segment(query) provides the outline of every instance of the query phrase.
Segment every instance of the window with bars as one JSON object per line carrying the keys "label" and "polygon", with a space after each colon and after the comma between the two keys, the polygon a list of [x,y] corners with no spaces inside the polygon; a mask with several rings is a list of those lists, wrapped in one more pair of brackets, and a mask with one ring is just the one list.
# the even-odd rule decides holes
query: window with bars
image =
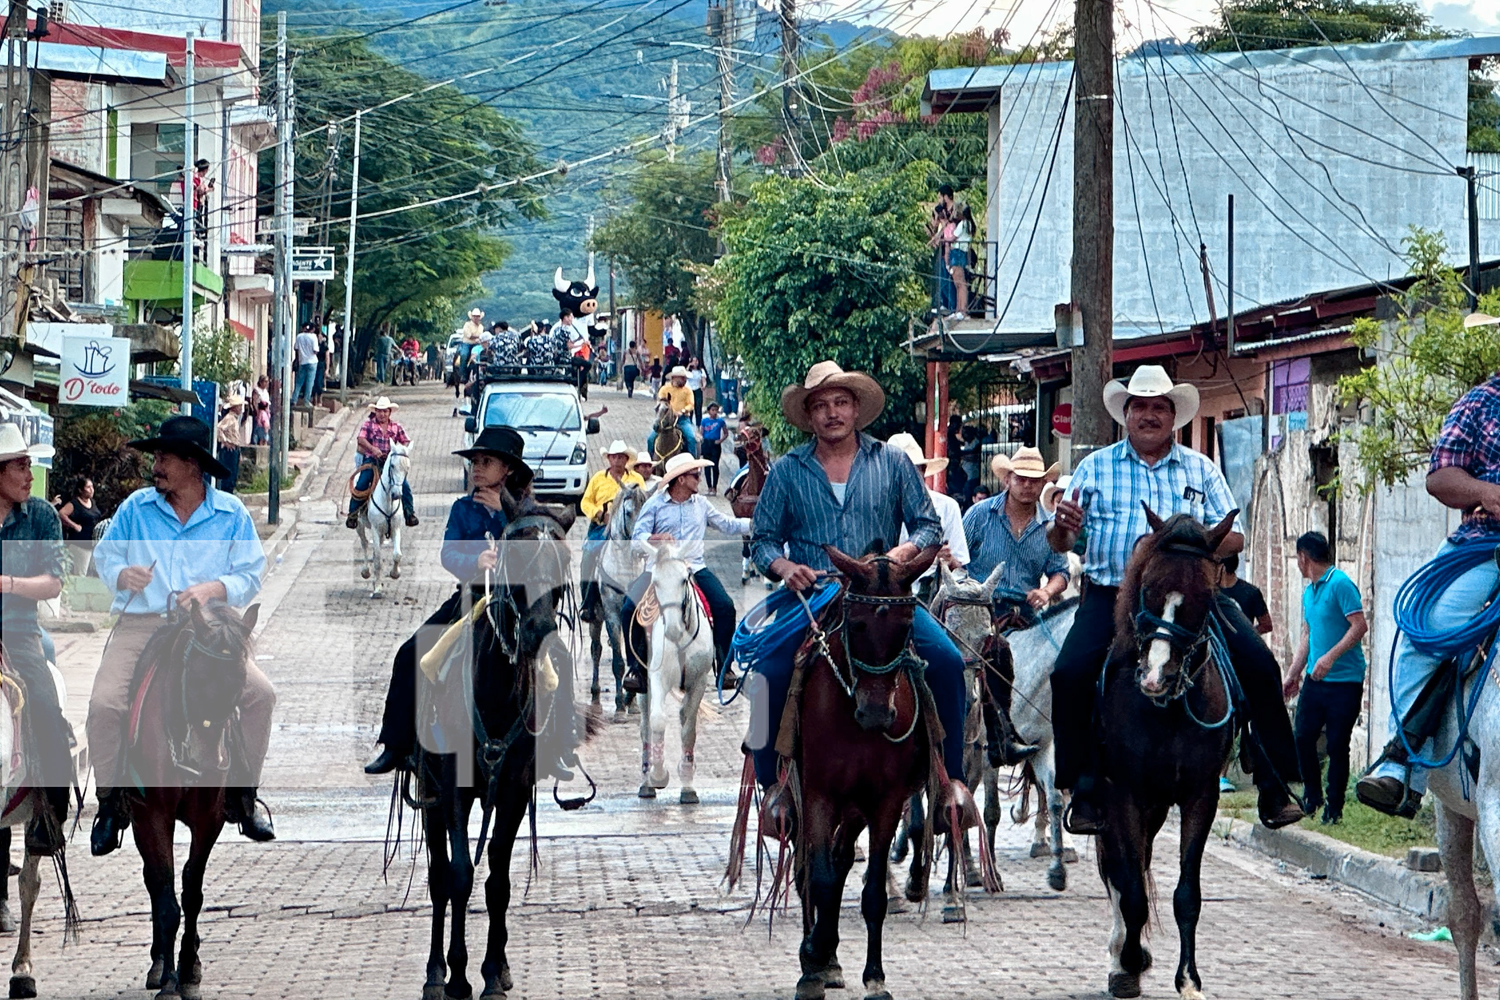
{"label": "window with bars", "polygon": [[84,210],[82,201],[60,201],[49,204],[46,219],[46,250],[59,256],[47,266],[48,274],[58,282],[60,292],[69,303],[88,302],[87,273],[87,259],[81,251],[85,249],[84,232]]}

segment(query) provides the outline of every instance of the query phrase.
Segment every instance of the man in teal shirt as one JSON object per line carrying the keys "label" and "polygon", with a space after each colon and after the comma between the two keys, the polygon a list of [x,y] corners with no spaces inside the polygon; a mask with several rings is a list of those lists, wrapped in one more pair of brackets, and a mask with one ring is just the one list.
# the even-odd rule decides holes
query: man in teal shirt
{"label": "man in teal shirt", "polygon": [[[1368,629],[1357,584],[1334,565],[1330,544],[1321,532],[1308,532],[1297,539],[1296,554],[1299,571],[1308,582],[1302,598],[1305,633],[1283,688],[1287,698],[1301,690],[1293,732],[1305,791],[1303,809],[1309,815],[1322,804],[1322,824],[1340,823],[1349,775],[1350,738],[1362,705],[1366,663],[1361,643]],[[1317,751],[1317,739],[1326,729],[1328,764],[1326,804],[1320,792],[1320,767]]]}

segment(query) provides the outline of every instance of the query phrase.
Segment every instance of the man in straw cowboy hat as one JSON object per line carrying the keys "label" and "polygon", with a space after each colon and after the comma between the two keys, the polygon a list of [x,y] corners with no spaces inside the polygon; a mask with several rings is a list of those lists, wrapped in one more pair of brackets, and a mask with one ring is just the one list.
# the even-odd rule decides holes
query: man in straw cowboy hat
{"label": "man in straw cowboy hat", "polygon": [[[374,478],[388,456],[393,444],[410,445],[410,440],[401,424],[394,419],[392,412],[400,406],[383,395],[369,405],[369,414],[359,429],[356,445],[360,458],[360,466],[357,472],[346,521],[346,527],[357,528],[360,509],[367,503]],[[410,527],[418,525],[419,521],[414,512],[414,500],[409,481],[403,483],[402,502],[406,525]]]}
{"label": "man in straw cowboy hat", "polygon": [[70,560],[64,547],[58,514],[45,500],[31,496],[33,461],[51,457],[54,449],[48,445],[27,445],[16,423],[0,423],[0,629],[7,661],[25,684],[26,707],[36,746],[41,781],[32,782],[42,789],[54,815],[50,819],[38,813],[27,826],[27,846],[52,850],[61,845],[73,777],[67,727],[43,647],[36,602],[58,597]]}
{"label": "man in straw cowboy hat", "polygon": [[660,477],[655,475],[655,461],[649,451],[639,451],[631,465],[632,470],[642,479],[644,488],[649,495],[660,482]]}
{"label": "man in straw cowboy hat", "polygon": [[623,440],[617,439],[601,452],[609,465],[590,478],[579,504],[581,512],[590,519],[580,572],[583,590],[580,617],[587,622],[593,622],[597,617],[599,594],[595,571],[599,550],[607,536],[611,504],[624,486],[635,485],[644,490],[646,480],[627,466],[636,453]]}
{"label": "man in straw cowboy hat", "polygon": [[[662,386],[657,395],[657,399],[666,403],[677,417],[677,425],[684,438],[684,447],[692,457],[698,457],[698,447],[693,423],[694,399],[692,390],[687,387],[689,371],[681,365],[671,368],[668,374],[668,384]],[[647,440],[647,451],[655,455],[656,432],[654,428]]]}
{"label": "man in straw cowboy hat", "polygon": [[[813,435],[812,441],[793,449],[772,465],[755,509],[752,557],[763,575],[801,593],[834,567],[823,546],[830,544],[855,557],[894,543],[905,526],[910,538],[886,553],[897,561],[908,561],[923,549],[942,543],[942,526],[920,476],[906,455],[862,432],[883,410],[886,396],[877,382],[864,372],[846,372],[832,360],[811,366],[803,383],[786,386],[781,399],[784,418],[794,426]],[[916,607],[911,638],[917,654],[929,664],[925,674],[945,735],[941,750],[956,802],[969,796],[963,782],[964,665],[960,652],[927,611]],[[776,782],[777,758],[774,742],[794,668],[789,656],[784,662],[757,664],[767,683],[768,726],[755,728],[773,738],[754,753],[758,781],[767,788]]]}
{"label": "man in straw cowboy hat", "polygon": [[[1175,441],[1175,432],[1190,423],[1198,409],[1198,390],[1190,384],[1174,384],[1162,366],[1148,365],[1135,370],[1128,384],[1117,379],[1104,386],[1103,403],[1114,420],[1125,428],[1126,438],[1087,456],[1074,471],[1068,496],[1059,499],[1048,541],[1059,554],[1072,550],[1081,531],[1086,531],[1083,594],[1075,622],[1059,654],[1052,677],[1058,787],[1074,792],[1067,822],[1074,833],[1097,833],[1101,817],[1096,798],[1097,759],[1093,722],[1095,689],[1115,632],[1113,611],[1126,563],[1139,539],[1149,533],[1143,503],[1165,519],[1181,512],[1212,526],[1236,507],[1223,474],[1210,458]],[[1291,729],[1281,693],[1281,673],[1273,655],[1237,606],[1221,594],[1215,606],[1245,699],[1257,752],[1254,770],[1261,821],[1269,828],[1283,827],[1303,818],[1285,783],[1299,776]],[[1237,522],[1216,553],[1221,556],[1242,550],[1245,540]]]}
{"label": "man in straw cowboy hat", "polygon": [[241,459],[241,448],[244,443],[243,425],[245,398],[234,392],[223,401],[224,412],[216,426],[218,442],[218,458],[228,471],[226,476],[217,481],[219,489],[232,493],[236,491]]}
{"label": "man in straw cowboy hat", "polygon": [[480,349],[485,331],[483,320],[485,316],[485,311],[475,306],[469,310],[467,320],[460,329],[460,341],[457,347],[455,366],[460,384],[466,379],[468,365]]}
{"label": "man in straw cowboy hat", "polygon": [[[735,605],[714,573],[705,565],[704,544],[707,527],[734,537],[748,536],[752,528],[751,519],[726,516],[698,493],[702,469],[712,463],[681,453],[667,460],[659,487],[641,508],[632,532],[632,548],[646,559],[644,571],[631,586],[625,602],[624,619],[628,624],[649,583],[656,558],[656,546],[664,542],[675,542],[679,557],[689,565],[695,582],[709,605],[714,642],[716,676],[725,669],[737,622]],[[630,672],[621,684],[628,691],[645,692],[644,650],[629,657]]]}
{"label": "man in straw cowboy hat", "polygon": [[[963,531],[963,514],[956,500],[928,486],[927,493],[938,515],[942,528],[942,547],[938,559],[956,571],[970,564],[970,553]],[[926,481],[945,472],[949,463],[948,457],[927,458],[915,438],[910,433],[900,432],[889,438],[886,444],[907,455]],[[925,581],[937,576],[938,566],[936,561],[921,577]],[[904,527],[899,541],[907,541],[908,533]]]}
{"label": "man in straw cowboy hat", "polygon": [[972,558],[968,569],[973,577],[985,580],[997,565],[1006,566],[996,590],[996,603],[1009,599],[1001,591],[1022,596],[1027,609],[1044,610],[1068,585],[1066,556],[1053,551],[1047,540],[1048,519],[1038,506],[1041,493],[1057,476],[1059,464],[1046,464],[1038,448],[1022,447],[1011,458],[997,453],[990,465],[1001,483],[1002,493],[973,505],[963,518],[964,532]]}
{"label": "man in straw cowboy hat", "polygon": [[[242,609],[259,593],[266,561],[253,521],[239,498],[214,488],[210,477],[223,477],[227,471],[210,453],[212,431],[207,423],[185,414],[164,420],[156,437],[128,442],[130,447],[153,453],[152,485],[135,491],[121,503],[94,552],[99,578],[115,593],[112,610],[118,614],[94,678],[87,720],[88,741],[100,804],[91,835],[91,853],[106,855],[118,847],[129,820],[121,801],[125,733],[136,663],[172,604],[185,608],[218,600]],[[255,796],[269,742],[276,694],[270,682],[254,662],[248,662],[239,707],[244,760],[235,761],[231,780],[243,782],[226,790],[226,810],[243,835],[259,842],[275,838],[270,814]]]}

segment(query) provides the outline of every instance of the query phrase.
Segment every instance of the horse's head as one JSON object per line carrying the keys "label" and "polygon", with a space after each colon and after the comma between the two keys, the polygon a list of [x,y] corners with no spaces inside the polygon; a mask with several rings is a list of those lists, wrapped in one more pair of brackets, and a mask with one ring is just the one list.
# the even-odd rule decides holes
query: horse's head
{"label": "horse's head", "polygon": [[689,613],[690,603],[694,598],[691,567],[681,558],[676,545],[669,541],[658,546],[656,559],[652,572],[652,584],[661,610],[664,627],[669,637],[676,641],[679,637]]}
{"label": "horse's head", "polygon": [[668,400],[660,400],[656,405],[654,425],[654,429],[659,433],[675,428],[679,421]]}
{"label": "horse's head", "polygon": [[890,730],[897,717],[896,694],[902,670],[889,669],[904,653],[911,639],[913,617],[917,603],[910,585],[930,567],[938,552],[937,545],[927,548],[908,561],[900,562],[883,555],[871,554],[856,560],[830,545],[823,546],[837,570],[846,576],[849,584],[843,596],[844,628],[850,669],[857,681],[854,694],[856,720],[866,731]]}
{"label": "horse's head", "polygon": [[386,459],[385,466],[385,473],[392,481],[398,483],[408,476],[410,468],[410,451],[408,446],[398,443],[393,443]]}
{"label": "horse's head", "polygon": [[[167,726],[171,738],[186,747],[186,756],[178,762],[201,773],[209,773],[220,764],[220,741],[224,728],[238,704],[246,682],[247,665],[253,653],[251,635],[258,617],[258,605],[252,605],[242,616],[220,601],[203,606],[194,600],[190,609],[163,628],[173,631],[168,655],[181,664],[181,674],[174,680],[168,674],[168,687],[181,687],[168,696]],[[177,664],[169,662],[160,665],[169,668]]]}
{"label": "horse's head", "polygon": [[1218,524],[1210,529],[1186,514],[1177,514],[1164,521],[1147,506],[1146,515],[1152,531],[1138,542],[1127,567],[1116,605],[1117,651],[1135,657],[1137,682],[1142,693],[1155,700],[1180,696],[1189,686],[1193,660],[1207,641],[1210,614],[1216,597],[1219,568],[1215,553],[1232,528],[1238,511],[1232,511]]}
{"label": "horse's head", "polygon": [[633,483],[623,485],[611,503],[609,523],[609,537],[617,539],[628,539],[632,533],[638,514],[646,499],[645,495],[641,488]]}
{"label": "horse's head", "polygon": [[967,659],[974,655],[970,650],[978,650],[993,631],[991,610],[993,594],[1005,570],[1006,564],[1002,562],[996,566],[984,580],[976,580],[961,570],[955,574],[945,563],[940,566],[941,583],[931,605],[941,616],[943,624],[963,641],[966,647],[963,651]]}

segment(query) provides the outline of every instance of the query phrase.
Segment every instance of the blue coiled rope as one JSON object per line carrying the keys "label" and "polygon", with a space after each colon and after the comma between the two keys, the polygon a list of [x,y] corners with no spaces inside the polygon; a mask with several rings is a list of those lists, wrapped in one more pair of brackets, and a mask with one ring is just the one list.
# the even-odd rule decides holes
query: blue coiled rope
{"label": "blue coiled rope", "polygon": [[1500,627],[1500,604],[1493,590],[1487,606],[1461,625],[1449,628],[1436,628],[1430,620],[1436,603],[1461,576],[1495,559],[1496,545],[1492,538],[1458,542],[1453,549],[1439,554],[1406,580],[1398,591],[1393,610],[1398,633],[1390,653],[1388,683],[1393,698],[1396,691],[1395,653],[1401,635],[1405,635],[1415,650],[1443,661],[1454,660],[1452,668],[1460,673],[1455,689],[1455,705],[1460,726],[1454,746],[1440,761],[1424,759],[1407,742],[1404,730],[1399,724],[1396,730],[1412,764],[1429,769],[1440,769],[1452,762],[1467,738],[1469,724],[1485,686],[1484,679],[1495,657],[1496,645],[1492,642],[1485,656],[1484,672],[1474,685],[1467,706],[1463,702],[1462,674],[1467,664],[1467,654],[1489,641]]}
{"label": "blue coiled rope", "polygon": [[[807,607],[799,598],[796,592],[784,587],[773,592],[744,616],[737,626],[731,648],[731,660],[741,664],[741,688],[745,679],[762,661],[786,659],[793,655],[810,627],[808,611],[816,618],[834,599],[841,589],[838,582],[830,579],[818,583],[806,595]],[[732,703],[739,692],[739,688],[725,701],[721,670],[718,693],[721,706]]]}

